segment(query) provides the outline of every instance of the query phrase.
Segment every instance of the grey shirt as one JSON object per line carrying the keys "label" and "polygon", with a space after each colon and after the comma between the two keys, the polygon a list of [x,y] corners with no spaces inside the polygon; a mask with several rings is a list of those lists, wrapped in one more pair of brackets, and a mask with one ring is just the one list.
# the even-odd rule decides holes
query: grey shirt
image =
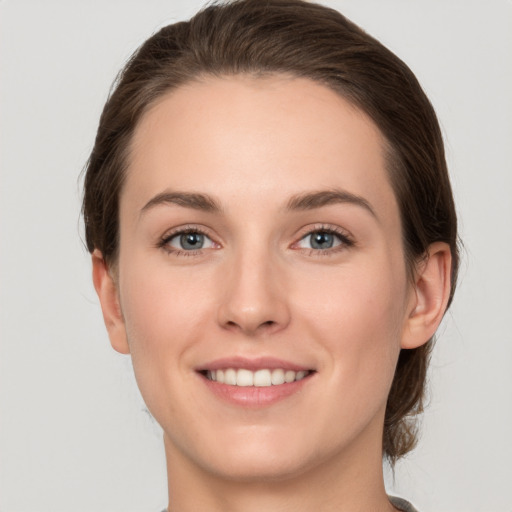
{"label": "grey shirt", "polygon": [[402,498],[397,497],[389,496],[390,501],[393,505],[395,507],[401,511],[404,512],[418,512],[416,508],[410,503],[406,500]]}
{"label": "grey shirt", "polygon": [[[402,498],[390,496],[389,498],[394,507],[398,508],[401,512],[418,512],[416,508],[415,508],[407,501]],[[162,512],[167,512],[167,510],[163,510]]]}

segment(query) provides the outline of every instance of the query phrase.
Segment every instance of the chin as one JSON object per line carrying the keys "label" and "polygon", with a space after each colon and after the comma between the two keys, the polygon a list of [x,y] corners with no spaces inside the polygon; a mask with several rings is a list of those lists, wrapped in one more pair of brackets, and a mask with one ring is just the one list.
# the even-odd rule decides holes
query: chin
{"label": "chin", "polygon": [[[211,464],[209,468],[210,472],[225,480],[244,482],[248,483],[255,482],[263,483],[270,482],[280,482],[295,478],[308,470],[315,465],[311,460],[302,459],[295,454],[288,456],[282,453],[275,454],[271,454],[260,448],[260,457],[251,457],[235,453],[233,457],[228,457],[220,463]],[[267,452],[262,455],[261,452]]]}
{"label": "chin", "polygon": [[317,443],[311,443],[311,437],[304,432],[300,436],[300,429],[276,429],[265,428],[262,433],[259,426],[242,433],[225,432],[225,435],[217,436],[217,443],[205,442],[203,448],[197,445],[193,448],[195,453],[189,453],[191,459],[195,459],[195,465],[200,466],[202,470],[223,480],[250,483],[267,483],[290,480],[294,479],[314,468],[319,466],[332,455],[334,446],[322,446]]}

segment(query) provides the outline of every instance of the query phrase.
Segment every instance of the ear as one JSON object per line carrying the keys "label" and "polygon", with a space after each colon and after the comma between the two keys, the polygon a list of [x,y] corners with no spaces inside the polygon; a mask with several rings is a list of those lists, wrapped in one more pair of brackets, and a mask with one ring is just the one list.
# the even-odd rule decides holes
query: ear
{"label": "ear", "polygon": [[401,348],[408,349],[416,348],[426,343],[435,333],[445,313],[449,298],[451,285],[451,253],[449,245],[443,242],[436,242],[430,246],[425,261],[421,262],[416,272],[414,288],[405,327],[402,338]]}
{"label": "ear", "polygon": [[94,286],[100,301],[104,320],[112,347],[117,351],[124,354],[128,354],[130,352],[127,340],[125,324],[120,305],[117,286],[113,277],[100,251],[96,249],[92,254],[92,274]]}

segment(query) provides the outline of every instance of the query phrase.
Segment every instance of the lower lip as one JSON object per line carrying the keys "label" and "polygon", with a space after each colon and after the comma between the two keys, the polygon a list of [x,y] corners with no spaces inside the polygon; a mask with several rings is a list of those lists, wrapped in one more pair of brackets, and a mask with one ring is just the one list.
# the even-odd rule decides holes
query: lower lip
{"label": "lower lip", "polygon": [[310,381],[312,374],[298,381],[276,385],[262,387],[250,386],[245,387],[229,385],[210,380],[201,375],[202,379],[210,391],[223,400],[235,405],[245,407],[262,407],[271,405],[281,401],[297,393]]}

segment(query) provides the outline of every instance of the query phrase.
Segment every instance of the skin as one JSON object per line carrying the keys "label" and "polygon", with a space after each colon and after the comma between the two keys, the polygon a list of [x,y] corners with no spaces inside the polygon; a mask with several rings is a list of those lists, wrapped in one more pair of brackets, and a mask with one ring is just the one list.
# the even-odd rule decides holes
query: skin
{"label": "skin", "polygon": [[[169,500],[173,511],[285,511],[394,510],[386,497],[382,473],[382,433],[386,401],[400,349],[418,347],[432,336],[444,313],[448,296],[450,253],[446,244],[434,244],[412,283],[406,273],[398,207],[385,167],[382,135],[371,120],[330,89],[305,79],[276,76],[261,78],[241,76],[225,78],[208,78],[185,85],[161,98],[142,118],[134,134],[126,180],[120,197],[120,249],[115,271],[109,271],[99,251],[93,253],[93,275],[113,348],[131,355],[138,384],[152,414],[163,427],[169,478]],[[297,393],[266,407],[245,407],[226,402],[211,393],[198,371],[215,359],[234,356],[279,358],[315,370]],[[291,200],[305,194],[339,190],[345,199],[307,208],[289,208]],[[177,201],[162,201],[161,193],[207,194],[220,208],[214,211]],[[201,250],[184,251],[175,230],[183,229],[204,231],[206,244]],[[310,232],[335,230],[333,247],[322,251],[311,247]]]}

